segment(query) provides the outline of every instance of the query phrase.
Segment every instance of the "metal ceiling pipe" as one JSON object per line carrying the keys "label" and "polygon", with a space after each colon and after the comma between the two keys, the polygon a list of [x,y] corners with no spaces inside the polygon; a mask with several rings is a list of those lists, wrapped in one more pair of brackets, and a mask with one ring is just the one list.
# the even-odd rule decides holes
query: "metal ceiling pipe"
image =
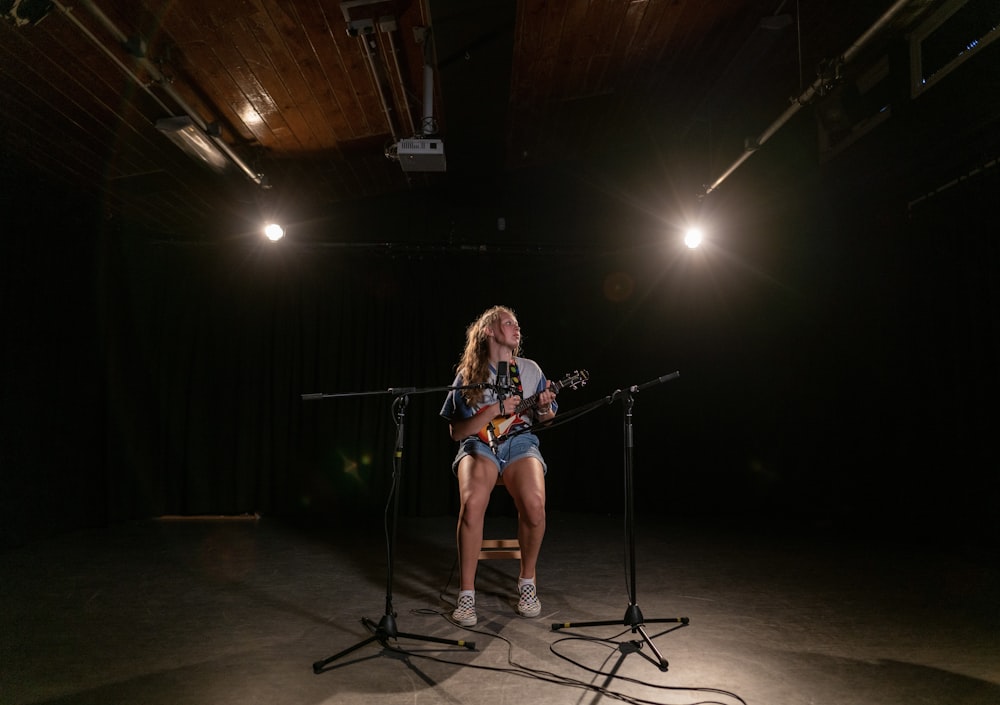
{"label": "metal ceiling pipe", "polygon": [[406,117],[411,135],[415,133],[415,127],[412,113],[407,96],[407,86],[403,74],[398,55],[399,50],[394,37],[397,26],[397,20],[393,17],[390,23],[384,18],[379,21],[380,30],[388,37],[389,43],[389,47],[399,87],[402,106],[405,111]]}
{"label": "metal ceiling pipe", "polygon": [[391,88],[387,84],[387,80],[382,62],[378,55],[375,35],[360,33],[358,39],[367,61],[373,83],[386,119],[389,130],[394,144],[399,141],[399,132],[397,128],[392,105],[394,101],[391,95]]}
{"label": "metal ceiling pipe", "polygon": [[423,92],[423,108],[421,126],[421,133],[425,136],[429,136],[437,133],[437,126],[434,116],[434,78],[433,67],[429,64],[425,64],[423,68],[424,91]]}
{"label": "metal ceiling pipe", "polygon": [[55,7],[100,50],[127,75],[131,78],[167,112],[172,114],[169,107],[154,93],[150,89],[148,85],[144,82],[92,33],[88,27],[80,22],[76,16],[58,0],[54,0]]}
{"label": "metal ceiling pipe", "polygon": [[[817,94],[821,91],[828,80],[826,76],[820,76],[799,95],[777,120],[776,120],[755,139],[729,168],[710,185],[706,188],[703,195],[707,196],[712,192],[783,126],[805,105]],[[897,0],[887,11],[842,54],[832,64],[838,67],[847,63],[905,7],[912,0]]]}
{"label": "metal ceiling pipe", "polygon": [[381,31],[388,35],[392,53],[400,83],[400,89],[411,127],[413,122],[406,99],[405,89],[399,64],[395,54],[396,49],[392,33],[396,27],[396,18],[392,16],[385,16],[374,19],[366,12],[363,17],[352,18],[351,12],[353,8],[385,4],[388,0],[345,0],[340,3],[341,12],[347,25],[348,35],[357,37],[368,65],[371,77],[387,122],[393,144],[399,142],[399,137],[394,110],[395,101],[386,68],[378,54],[379,48],[377,33]]}
{"label": "metal ceiling pipe", "polygon": [[438,126],[434,116],[434,66],[435,62],[432,31],[430,27],[422,27],[416,40],[418,44],[423,44],[423,100],[420,135],[428,137],[437,133]]}
{"label": "metal ceiling pipe", "polygon": [[[266,182],[264,175],[256,172],[219,137],[213,134],[208,125],[169,84],[167,80],[155,65],[146,57],[143,49],[142,55],[136,55],[137,60],[156,82],[195,124],[222,152],[256,184],[264,186]],[[177,116],[152,90],[149,85],[127,66],[102,42],[67,8],[59,0],[54,0],[54,5],[92,42],[148,94],[172,117]],[[123,47],[127,45],[129,38],[90,0],[79,0],[103,27],[104,26]]]}

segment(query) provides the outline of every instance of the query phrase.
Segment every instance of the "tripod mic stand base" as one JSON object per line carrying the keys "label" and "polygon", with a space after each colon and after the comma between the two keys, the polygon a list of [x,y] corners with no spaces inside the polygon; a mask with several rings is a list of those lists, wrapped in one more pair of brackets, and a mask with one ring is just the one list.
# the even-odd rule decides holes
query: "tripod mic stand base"
{"label": "tripod mic stand base", "polygon": [[475,642],[460,640],[455,640],[403,632],[399,632],[396,626],[395,615],[391,613],[386,613],[377,624],[366,616],[361,619],[362,624],[372,632],[371,636],[346,649],[323,660],[314,662],[312,667],[315,674],[321,673],[327,665],[377,640],[385,648],[393,649],[386,643],[390,639],[404,638],[461,647],[474,651],[476,650]]}
{"label": "tripod mic stand base", "polygon": [[[664,672],[668,670],[669,664],[656,647],[644,629],[646,624],[659,623],[671,623],[680,625],[678,628],[688,625],[690,620],[686,617],[670,618],[660,618],[649,620],[645,620],[639,607],[635,603],[628,605],[623,622],[612,620],[577,622],[553,623],[551,627],[552,631],[563,629],[599,626],[622,626],[629,627],[634,634],[639,634],[643,639],[624,642],[619,645],[619,649],[623,654],[638,653],[657,665],[660,670]],[[646,644],[655,656],[654,660],[641,653],[642,644]]]}

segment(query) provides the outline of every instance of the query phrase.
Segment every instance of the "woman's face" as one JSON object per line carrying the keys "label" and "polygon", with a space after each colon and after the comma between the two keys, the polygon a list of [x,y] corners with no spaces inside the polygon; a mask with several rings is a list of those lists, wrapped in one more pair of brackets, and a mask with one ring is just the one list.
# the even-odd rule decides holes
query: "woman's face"
{"label": "woman's face", "polygon": [[498,344],[514,350],[518,348],[521,338],[520,328],[516,318],[513,314],[502,310],[490,330],[493,336]]}

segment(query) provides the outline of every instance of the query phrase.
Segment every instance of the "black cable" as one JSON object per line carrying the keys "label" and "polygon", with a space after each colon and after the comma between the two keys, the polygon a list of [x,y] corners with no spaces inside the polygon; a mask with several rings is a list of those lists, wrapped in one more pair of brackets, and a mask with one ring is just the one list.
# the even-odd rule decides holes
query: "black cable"
{"label": "black cable", "polygon": [[[617,649],[617,639],[632,630],[627,629],[611,637],[602,638],[580,635],[565,637],[556,641],[550,645],[550,651],[556,656],[571,664],[591,673],[609,678],[615,678],[634,684],[661,690],[709,693],[723,696],[734,699],[743,705],[747,702],[737,694],[730,691],[703,686],[691,687],[654,684],[614,673],[591,668],[557,651],[555,646],[565,641],[583,641],[593,643],[601,643],[614,644]],[[694,705],[709,705],[713,702],[717,705],[725,705],[716,701],[700,701]],[[680,627],[675,627],[665,631],[670,631]]]}
{"label": "black cable", "polygon": [[[580,689],[613,699],[637,705],[677,705],[637,697],[568,676],[523,665],[514,660],[512,654],[514,646],[509,639],[499,634],[478,629],[466,628],[469,632],[503,641],[507,646],[507,662],[509,667],[488,666],[452,660],[431,655],[426,653],[412,652],[402,648],[385,646],[392,652],[410,657],[418,657],[442,664],[459,666],[535,679],[543,682]],[[710,693],[731,698],[742,705],[746,705],[746,701],[735,693],[719,689],[704,687],[688,687],[660,685],[587,667],[557,652],[553,646],[564,641],[579,640],[594,642],[609,642],[609,640],[592,637],[572,636],[557,640],[550,648],[551,652],[558,657],[591,673],[609,678],[616,678],[626,682],[659,690],[674,692]],[[454,625],[445,613],[429,608],[412,610],[411,614],[440,616],[450,624]],[[690,701],[684,705],[730,705],[721,701],[711,700]],[[614,638],[618,637],[630,630],[625,630]]]}

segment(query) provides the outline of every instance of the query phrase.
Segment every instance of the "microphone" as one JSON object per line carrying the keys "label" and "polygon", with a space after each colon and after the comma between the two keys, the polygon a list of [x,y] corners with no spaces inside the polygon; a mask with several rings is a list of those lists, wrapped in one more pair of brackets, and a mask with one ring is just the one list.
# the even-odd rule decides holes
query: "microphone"
{"label": "microphone", "polygon": [[487,434],[489,441],[489,445],[495,457],[498,455],[498,449],[495,435],[492,422],[488,423],[486,428]]}

